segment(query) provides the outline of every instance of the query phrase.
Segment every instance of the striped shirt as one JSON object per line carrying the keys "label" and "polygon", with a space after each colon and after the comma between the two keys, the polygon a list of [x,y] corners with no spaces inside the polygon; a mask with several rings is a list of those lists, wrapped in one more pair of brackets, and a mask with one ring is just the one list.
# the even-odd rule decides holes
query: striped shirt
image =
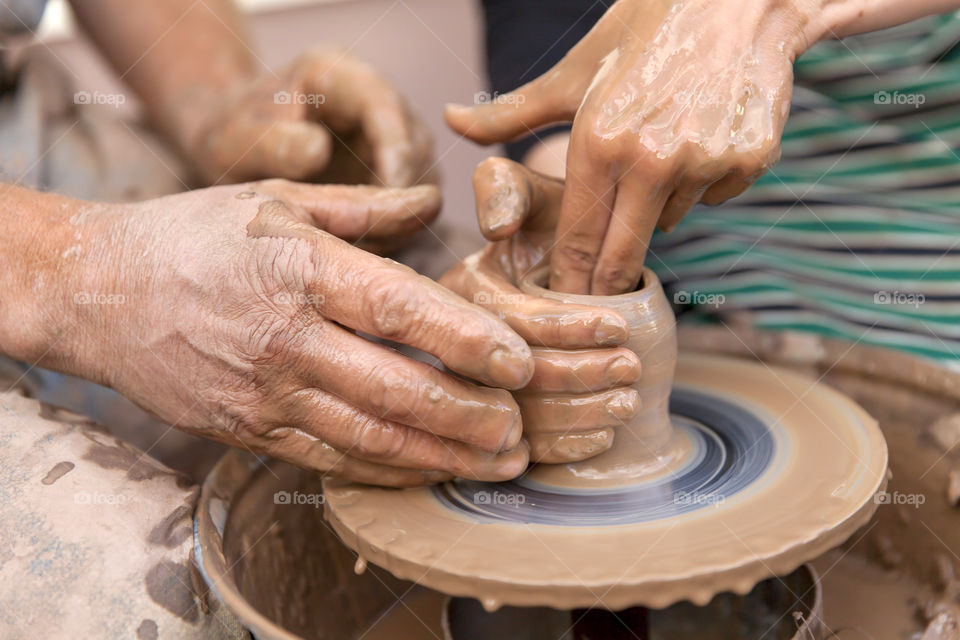
{"label": "striped shirt", "polygon": [[952,15],[932,17],[884,31],[818,44],[797,60],[793,108],[783,136],[782,159],[745,194],[719,207],[698,206],[669,234],[657,233],[646,264],[655,270],[679,307],[683,322],[727,322],[731,316],[745,316],[759,329],[808,331],[853,342],[898,348],[960,370],[960,44],[960,12]]}

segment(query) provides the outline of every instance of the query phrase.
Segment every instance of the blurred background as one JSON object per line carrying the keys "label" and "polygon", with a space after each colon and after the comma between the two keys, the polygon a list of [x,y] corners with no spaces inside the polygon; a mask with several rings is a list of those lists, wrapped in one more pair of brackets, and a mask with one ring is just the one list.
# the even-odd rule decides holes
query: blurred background
{"label": "blurred background", "polygon": [[[356,56],[376,66],[396,83],[413,107],[432,129],[445,200],[443,222],[456,228],[458,240],[442,261],[452,263],[455,253],[459,259],[482,244],[474,216],[471,181],[472,169],[484,158],[499,150],[482,148],[449,132],[442,120],[443,104],[453,101],[473,103],[475,93],[485,89],[486,79],[482,54],[482,27],[478,0],[236,0],[251,16],[253,46],[263,66],[278,70],[309,46],[329,44],[343,46]],[[50,0],[39,31],[40,42],[33,46],[47,47],[78,77],[77,86],[90,91],[127,92],[128,100],[122,107],[124,117],[137,118],[137,106],[132,95],[120,86],[100,56],[77,35],[68,4],[62,0]]]}

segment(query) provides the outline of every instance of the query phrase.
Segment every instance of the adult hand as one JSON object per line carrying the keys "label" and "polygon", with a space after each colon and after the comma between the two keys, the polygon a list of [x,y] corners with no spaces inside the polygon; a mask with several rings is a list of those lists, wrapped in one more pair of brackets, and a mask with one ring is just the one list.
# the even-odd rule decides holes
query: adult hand
{"label": "adult hand", "polygon": [[[73,290],[108,294],[123,304],[71,304],[78,335],[78,374],[108,384],[161,418],[186,431],[360,482],[401,486],[440,481],[453,475],[492,481],[513,478],[526,468],[529,453],[521,443],[520,410],[507,390],[526,386],[534,370],[527,343],[497,318],[402,265],[364,252],[336,237],[389,238],[434,217],[441,203],[435,187],[383,190],[368,187],[318,186],[272,181],[210,188],[141,203],[120,205],[90,205],[70,219],[85,230],[70,272],[78,274]],[[408,345],[435,356],[453,372],[490,386],[480,386],[362,338],[360,332]]]}
{"label": "adult hand", "polygon": [[605,451],[613,444],[614,429],[629,420],[640,408],[639,394],[629,387],[641,375],[638,356],[620,346],[630,336],[626,321],[614,311],[552,301],[527,295],[518,290],[517,283],[541,261],[549,258],[563,191],[562,182],[541,176],[509,160],[492,158],[481,163],[473,175],[479,223],[484,236],[492,242],[487,247],[463,261],[441,279],[441,283],[471,301],[495,313],[531,345],[536,369],[529,383],[515,395],[523,417],[524,437],[529,441],[531,461],[558,463],[585,459]]}
{"label": "adult hand", "polygon": [[186,127],[184,146],[209,182],[228,182],[275,177],[326,182],[362,182],[390,187],[406,187],[423,181],[433,163],[431,135],[424,124],[412,113],[402,96],[380,72],[343,51],[313,50],[301,56],[279,75],[265,74],[242,81],[225,95],[188,105],[199,114],[191,117],[197,124]]}
{"label": "adult hand", "polygon": [[573,122],[566,168],[566,185],[551,264],[550,288],[573,293],[614,294],[634,289],[640,280],[646,251],[655,226],[670,230],[697,201],[715,205],[742,192],[779,159],[779,144],[792,93],[792,61],[809,41],[802,30],[807,20],[793,4],[767,0],[747,3],[717,2],[713,0],[619,0],[587,35],[550,72],[488,104],[472,107],[449,106],[445,116],[452,129],[485,145],[525,136],[539,128],[556,122]]}

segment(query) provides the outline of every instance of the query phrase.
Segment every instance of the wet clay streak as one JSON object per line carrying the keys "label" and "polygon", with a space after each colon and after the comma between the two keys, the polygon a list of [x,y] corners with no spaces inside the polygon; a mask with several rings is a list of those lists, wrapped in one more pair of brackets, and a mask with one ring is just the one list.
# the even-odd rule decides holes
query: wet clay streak
{"label": "wet clay streak", "polygon": [[63,461],[58,463],[51,469],[41,481],[45,485],[51,485],[73,469],[75,467],[74,463],[67,461]]}
{"label": "wet clay streak", "polygon": [[139,626],[137,630],[137,640],[157,640],[159,636],[157,623],[150,619],[144,619]]}
{"label": "wet clay streak", "polygon": [[153,566],[148,572],[145,578],[145,583],[148,594],[153,601],[178,617],[188,622],[196,622],[199,618],[199,613],[191,585],[191,574],[186,566],[169,561],[163,561]]}
{"label": "wet clay streak", "polygon": [[190,503],[178,507],[153,528],[148,537],[148,542],[170,548],[178,546],[192,534],[193,499]]}

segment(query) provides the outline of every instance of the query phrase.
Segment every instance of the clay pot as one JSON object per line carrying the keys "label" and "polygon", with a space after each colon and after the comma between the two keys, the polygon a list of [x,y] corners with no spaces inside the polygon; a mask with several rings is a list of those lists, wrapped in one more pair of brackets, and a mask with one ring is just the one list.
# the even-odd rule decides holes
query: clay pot
{"label": "clay pot", "polygon": [[[615,432],[615,443],[611,450],[577,465],[597,470],[578,474],[576,484],[583,486],[584,478],[595,477],[597,482],[614,482],[618,473],[626,480],[634,480],[643,475],[643,468],[654,469],[649,463],[655,458],[663,460],[670,449],[675,447],[668,403],[673,381],[677,355],[676,320],[658,278],[651,269],[645,269],[639,289],[634,292],[611,296],[578,295],[556,292],[544,288],[549,268],[544,267],[534,271],[520,282],[520,288],[527,294],[568,303],[585,305],[609,309],[617,312],[627,320],[631,331],[630,338],[624,346],[638,355],[642,362],[642,375],[633,386],[640,394],[642,406],[638,414]],[[559,477],[552,480],[562,482]]]}

